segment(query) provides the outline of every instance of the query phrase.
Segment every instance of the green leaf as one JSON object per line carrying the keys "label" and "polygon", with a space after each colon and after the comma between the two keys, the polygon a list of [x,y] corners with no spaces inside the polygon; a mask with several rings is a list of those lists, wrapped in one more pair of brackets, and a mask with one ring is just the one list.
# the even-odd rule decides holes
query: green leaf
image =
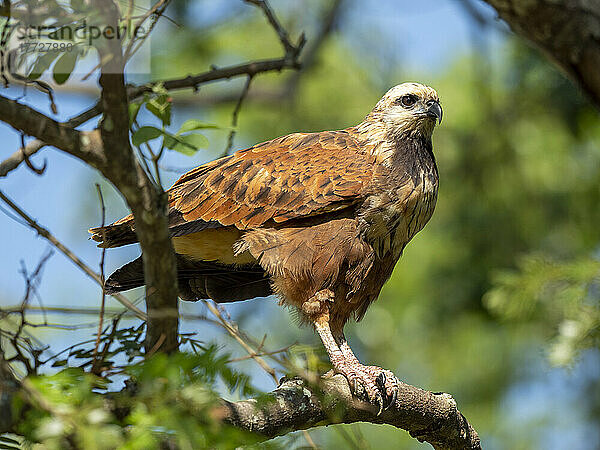
{"label": "green leaf", "polygon": [[161,136],[163,133],[160,129],[150,126],[143,126],[138,129],[132,136],[132,142],[134,146],[139,146],[144,143],[157,138]]}
{"label": "green leaf", "polygon": [[130,124],[133,124],[136,119],[142,104],[141,102],[130,102],[128,106],[129,112],[129,116]]}
{"label": "green leaf", "polygon": [[74,69],[77,60],[78,54],[76,51],[70,51],[72,52],[65,51],[58,59],[54,65],[53,72],[53,78],[57,84],[63,84],[67,81],[71,74]]}
{"label": "green leaf", "polygon": [[165,125],[170,125],[171,121],[171,104],[170,97],[164,94],[151,99],[146,102],[146,109],[159,119]]}
{"label": "green leaf", "polygon": [[183,135],[175,135],[165,134],[164,141],[164,145],[168,148],[184,154],[190,156],[194,155],[199,148],[206,148],[209,144],[208,140],[205,136],[195,133],[181,136]]}
{"label": "green leaf", "polygon": [[187,132],[194,131],[200,129],[216,129],[220,128],[218,125],[206,123],[196,119],[190,119],[183,123],[183,124],[177,133],[179,135]]}
{"label": "green leaf", "polygon": [[205,148],[209,146],[209,141],[204,135],[196,133],[192,133],[179,137],[187,144],[193,146],[196,150],[201,148]]}
{"label": "green leaf", "polygon": [[67,359],[62,359],[64,360],[59,360],[55,361],[52,365],[52,367],[62,367],[67,365],[68,361]]}
{"label": "green leaf", "polygon": [[52,65],[52,62],[61,54],[58,52],[48,52],[37,58],[31,70],[28,75],[28,79],[35,80],[40,78],[43,73]]}

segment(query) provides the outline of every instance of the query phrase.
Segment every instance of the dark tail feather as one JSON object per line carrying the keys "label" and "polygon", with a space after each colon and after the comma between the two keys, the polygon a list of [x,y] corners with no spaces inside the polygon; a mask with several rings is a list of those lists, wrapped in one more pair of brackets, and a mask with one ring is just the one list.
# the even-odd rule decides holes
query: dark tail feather
{"label": "dark tail feather", "polygon": [[111,294],[136,288],[144,285],[144,270],[141,256],[136,259],[126,264],[111,274],[105,282],[105,290],[106,294]]}
{"label": "dark tail feather", "polygon": [[[215,263],[199,261],[190,261],[177,255],[178,280],[180,296],[184,300],[193,301],[210,298],[218,302],[234,302],[259,297],[266,297],[272,293],[269,280],[260,266],[248,266],[244,267],[228,266]],[[142,258],[138,257],[115,271],[105,282],[105,288],[107,295],[139,287],[144,285],[144,274]]]}
{"label": "dark tail feather", "polygon": [[94,241],[99,242],[98,247],[105,248],[112,248],[130,244],[137,242],[137,237],[131,223],[124,223],[117,225],[110,225],[103,227],[92,228],[88,230],[92,235],[91,237]]}

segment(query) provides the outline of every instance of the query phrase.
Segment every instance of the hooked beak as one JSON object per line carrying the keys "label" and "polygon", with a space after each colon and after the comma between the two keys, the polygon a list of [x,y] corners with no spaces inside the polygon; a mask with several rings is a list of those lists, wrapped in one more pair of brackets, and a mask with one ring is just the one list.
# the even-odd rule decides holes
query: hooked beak
{"label": "hooked beak", "polygon": [[443,112],[441,106],[438,102],[434,100],[431,100],[427,102],[426,114],[430,117],[435,118],[437,119],[440,124],[442,120]]}

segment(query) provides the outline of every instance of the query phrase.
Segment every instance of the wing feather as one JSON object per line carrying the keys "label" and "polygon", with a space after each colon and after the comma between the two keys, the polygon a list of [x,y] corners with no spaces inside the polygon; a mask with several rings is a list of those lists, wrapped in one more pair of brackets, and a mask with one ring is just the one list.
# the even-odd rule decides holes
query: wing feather
{"label": "wing feather", "polygon": [[[275,224],[343,209],[360,201],[372,178],[373,165],[367,150],[358,143],[353,134],[353,129],[313,133],[298,133],[274,139],[198,167],[183,175],[169,190],[169,215],[171,224],[181,236],[188,229],[192,232],[197,228],[193,223],[198,221],[200,228],[208,224],[234,227],[241,230]],[[133,218],[128,216],[115,223],[130,230],[134,230]],[[189,229],[185,224],[190,223]]]}

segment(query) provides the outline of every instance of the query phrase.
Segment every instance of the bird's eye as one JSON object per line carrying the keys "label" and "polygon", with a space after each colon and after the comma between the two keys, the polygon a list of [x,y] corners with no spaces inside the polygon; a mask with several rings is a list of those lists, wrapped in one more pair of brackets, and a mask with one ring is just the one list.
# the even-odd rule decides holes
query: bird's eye
{"label": "bird's eye", "polygon": [[406,108],[412,107],[417,101],[417,97],[416,96],[411,94],[407,94],[400,97],[396,99],[395,103],[399,104]]}

